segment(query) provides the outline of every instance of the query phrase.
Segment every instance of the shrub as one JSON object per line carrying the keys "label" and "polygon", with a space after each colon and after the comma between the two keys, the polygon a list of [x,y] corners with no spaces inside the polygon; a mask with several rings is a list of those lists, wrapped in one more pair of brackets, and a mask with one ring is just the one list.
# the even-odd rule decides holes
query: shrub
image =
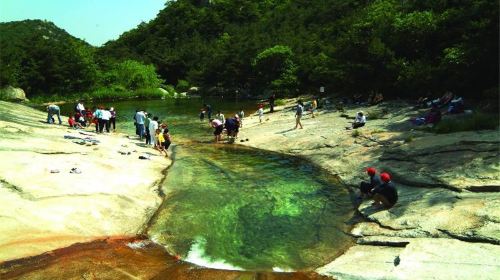
{"label": "shrub", "polygon": [[276,99],[275,101],[275,105],[278,106],[286,105],[286,100],[284,99]]}
{"label": "shrub", "polygon": [[366,112],[367,118],[369,118],[371,120],[381,119],[387,115],[387,111],[385,110],[370,110]]}
{"label": "shrub", "polygon": [[360,136],[363,134],[358,130],[353,130],[351,134],[351,136],[355,138]]}
{"label": "shrub", "polygon": [[499,125],[499,116],[496,114],[474,113],[469,115],[455,116],[441,120],[438,124],[434,126],[431,130],[432,131],[439,134],[450,133],[462,131],[467,131],[488,130],[497,129]]}

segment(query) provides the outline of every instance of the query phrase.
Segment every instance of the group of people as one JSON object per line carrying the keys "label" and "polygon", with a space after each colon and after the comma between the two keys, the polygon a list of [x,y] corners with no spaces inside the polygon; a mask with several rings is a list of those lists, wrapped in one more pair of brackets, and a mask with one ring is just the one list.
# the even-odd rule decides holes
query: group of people
{"label": "group of people", "polygon": [[398,198],[398,193],[396,188],[392,181],[389,173],[384,172],[379,175],[378,176],[377,171],[374,167],[369,167],[366,171],[370,179],[370,182],[361,182],[359,188],[360,194],[358,197],[358,199],[368,198],[374,200],[373,205],[377,207],[381,207],[390,208],[394,206],[397,202]]}
{"label": "group of people", "polygon": [[136,134],[142,142],[145,138],[145,144],[150,146],[159,151],[167,157],[168,157],[168,149],[172,142],[172,138],[169,131],[168,125],[160,120],[158,116],[154,116],[150,114],[144,110],[137,110],[133,117],[134,125],[136,129]]}
{"label": "group of people", "polygon": [[430,97],[422,97],[417,100],[416,108],[431,108],[424,115],[409,119],[411,123],[418,126],[423,125],[434,125],[441,121],[442,115],[449,114],[459,114],[465,112],[465,105],[464,101],[462,97],[456,96],[451,92],[447,91],[442,97],[430,100]]}

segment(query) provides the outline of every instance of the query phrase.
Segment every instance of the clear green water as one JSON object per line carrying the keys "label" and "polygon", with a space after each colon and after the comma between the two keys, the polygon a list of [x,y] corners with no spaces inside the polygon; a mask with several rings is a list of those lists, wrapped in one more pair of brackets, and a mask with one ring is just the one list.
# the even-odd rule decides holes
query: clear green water
{"label": "clear green water", "polygon": [[[168,123],[174,140],[175,158],[173,166],[169,170],[163,188],[166,198],[147,232],[152,239],[165,246],[170,253],[190,262],[209,267],[248,270],[298,270],[317,267],[330,261],[351,245],[351,239],[344,233],[350,230],[346,222],[352,216],[352,207],[347,191],[338,185],[337,181],[306,161],[269,152],[234,145],[208,144],[212,139],[212,129],[204,122],[199,121],[198,114],[203,102],[197,99],[185,100],[125,101],[112,104],[118,112],[118,129],[133,134],[134,130],[132,120],[136,108],[144,108]],[[248,114],[255,111],[255,103],[250,101],[244,102],[210,100],[215,112],[219,107],[228,116],[243,107]],[[73,105],[62,106],[62,112],[71,112]]]}

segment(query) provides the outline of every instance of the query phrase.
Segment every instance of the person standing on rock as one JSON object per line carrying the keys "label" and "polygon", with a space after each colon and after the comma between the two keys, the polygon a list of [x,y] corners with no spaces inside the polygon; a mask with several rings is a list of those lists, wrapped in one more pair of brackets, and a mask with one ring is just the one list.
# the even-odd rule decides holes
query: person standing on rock
{"label": "person standing on rock", "polygon": [[392,183],[390,175],[387,173],[383,173],[379,176],[383,182],[381,185],[372,189],[373,199],[374,201],[372,205],[377,206],[382,206],[386,208],[390,208],[394,206],[398,199],[398,194],[396,189],[393,183]]}
{"label": "person standing on rock", "polygon": [[296,120],[296,124],[295,128],[296,130],[299,125],[301,130],[303,127],[301,123],[301,119],[303,114],[304,108],[303,102],[300,100],[299,100],[296,108],[296,112],[295,116]]}
{"label": "person standing on rock", "polygon": [[95,111],[94,114],[94,118],[97,120],[96,125],[96,133],[102,132],[102,124],[103,126],[102,117],[102,106],[98,106]]}
{"label": "person standing on rock", "polygon": [[276,100],[275,94],[272,94],[269,99],[270,111],[270,113],[273,113],[274,112],[275,102],[275,98]]}
{"label": "person standing on rock", "polygon": [[102,115],[101,119],[102,121],[102,125],[100,125],[100,134],[101,132],[102,134],[104,126],[106,128],[106,132],[109,133],[110,131],[110,125],[111,113],[108,108],[103,108],[102,111]]}
{"label": "person standing on rock", "polygon": [[48,114],[47,119],[47,123],[51,124],[55,121],[53,121],[53,116],[54,114],[57,115],[59,123],[60,126],[62,123],[60,115],[60,110],[59,106],[55,105],[56,104],[52,104],[47,106],[47,110]]}
{"label": "person standing on rock", "polygon": [[76,106],[75,108],[75,112],[77,112],[81,114],[83,116],[85,113],[85,108],[83,104],[83,100],[80,100]]}
{"label": "person standing on rock", "polygon": [[134,118],[136,125],[136,131],[138,134],[141,141],[142,141],[145,133],[145,119],[146,117],[143,110],[138,110],[134,117]]}
{"label": "person standing on rock", "polygon": [[315,118],[314,112],[315,113],[317,109],[317,98],[313,97],[312,101],[311,110],[311,117],[314,118]]}
{"label": "person standing on rock", "polygon": [[380,176],[376,174],[376,169],[372,167],[368,167],[366,171],[369,176],[370,180],[370,182],[361,182],[359,188],[360,192],[360,196],[358,198],[360,199],[371,196],[371,190],[381,185],[382,183]]}
{"label": "person standing on rock", "polygon": [[151,138],[150,143],[152,147],[155,147],[157,143],[156,135],[155,133],[156,131],[159,127],[158,121],[159,119],[156,115],[155,117],[154,115],[153,120],[150,121],[149,125],[149,129]]}
{"label": "person standing on rock", "polygon": [[109,111],[111,113],[110,122],[110,127],[112,126],[113,131],[117,130],[116,129],[116,112],[114,108],[115,107],[111,107]]}
{"label": "person standing on rock", "polygon": [[262,121],[264,114],[263,106],[261,103],[258,108],[259,123],[262,123]]}

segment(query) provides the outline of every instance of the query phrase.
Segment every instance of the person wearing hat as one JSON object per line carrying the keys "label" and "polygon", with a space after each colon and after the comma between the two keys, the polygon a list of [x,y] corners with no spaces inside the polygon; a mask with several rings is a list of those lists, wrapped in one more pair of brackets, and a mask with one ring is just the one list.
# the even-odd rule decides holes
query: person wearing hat
{"label": "person wearing hat", "polygon": [[368,167],[366,171],[369,176],[370,180],[370,182],[364,182],[366,181],[361,182],[359,187],[360,191],[360,199],[362,198],[371,196],[371,190],[381,185],[382,183],[380,176],[375,173],[377,173],[375,168],[371,167]]}
{"label": "person wearing hat", "polygon": [[393,183],[392,183],[390,175],[387,173],[381,173],[380,177],[383,183],[379,186],[372,189],[373,199],[374,200],[373,205],[376,206],[382,205],[386,208],[390,208],[394,206],[398,199],[398,194],[396,189]]}

